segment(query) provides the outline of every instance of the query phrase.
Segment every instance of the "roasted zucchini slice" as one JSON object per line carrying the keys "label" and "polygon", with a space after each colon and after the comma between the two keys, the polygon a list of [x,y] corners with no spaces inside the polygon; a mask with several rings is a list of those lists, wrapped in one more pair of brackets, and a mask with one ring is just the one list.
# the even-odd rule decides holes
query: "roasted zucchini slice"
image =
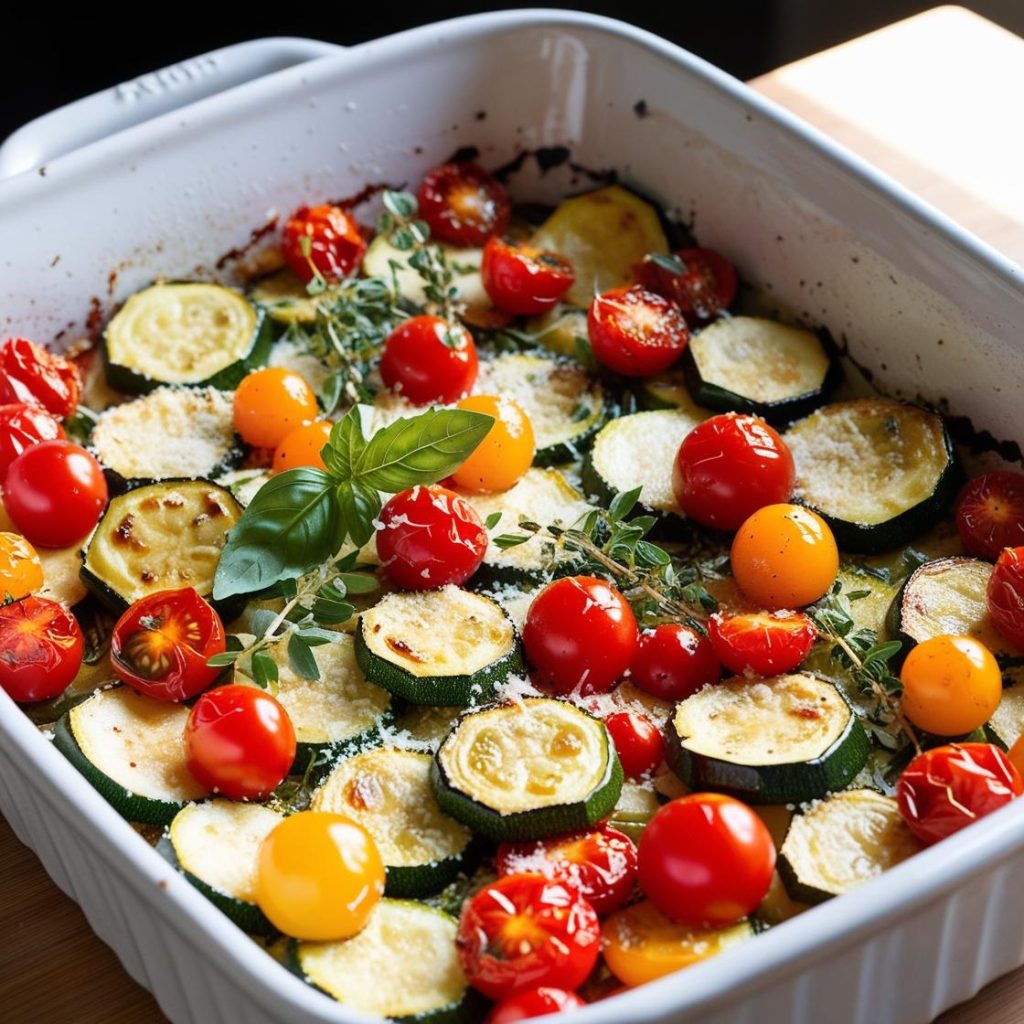
{"label": "roasted zucchini slice", "polygon": [[527,354],[507,354],[482,364],[474,392],[510,397],[524,409],[532,425],[536,443],[535,466],[546,466],[574,461],[584,453],[609,415],[609,402],[601,385],[576,363]]}
{"label": "roasted zucchini slice", "polygon": [[233,389],[247,373],[265,362],[272,342],[273,329],[269,318],[238,292],[214,283],[159,283],[130,296],[105,329],[103,348],[109,384],[126,393],[143,393],[163,384],[172,384]]}
{"label": "roasted zucchini slice", "polygon": [[309,680],[297,674],[291,667],[287,652],[287,641],[275,643],[267,651],[278,666],[277,699],[288,713],[296,734],[297,746],[294,771],[302,773],[308,765],[311,754],[322,760],[332,748],[358,749],[379,739],[381,732],[393,723],[393,700],[390,692],[366,680],[356,658],[353,636],[339,632],[330,642],[312,648],[312,654],[320,673],[319,680]]}
{"label": "roasted zucchini slice", "polygon": [[986,592],[993,569],[992,564],[975,558],[953,556],[926,562],[913,572],[893,601],[890,616],[890,631],[907,641],[906,651],[916,643],[942,635],[969,635],[980,641],[1004,664],[1024,661],[1024,652],[1007,641],[996,629],[989,616]]}
{"label": "roasted zucchini slice", "polygon": [[232,396],[228,393],[211,388],[169,387],[160,387],[137,399],[110,408],[99,416],[92,432],[89,445],[104,468],[116,474],[115,481],[133,482],[188,478],[212,478],[237,466],[244,458],[244,448],[234,429]]}
{"label": "roasted zucchini slice", "polygon": [[587,827],[609,815],[620,797],[624,775],[604,724],[567,701],[545,698],[527,698],[466,713],[458,722],[435,756],[433,783],[442,810],[484,836],[497,841],[538,839]]}
{"label": "roasted zucchini slice", "polygon": [[1004,675],[1004,684],[1009,680],[1013,681],[1004,688],[999,705],[985,727],[986,734],[998,745],[1008,751],[1024,732],[1024,668],[1016,667],[1008,670]]}
{"label": "roasted zucchini slice", "polygon": [[641,485],[640,506],[668,521],[683,515],[674,495],[672,485],[673,464],[680,445],[686,436],[703,418],[683,409],[676,408],[641,412],[614,419],[599,432],[583,465],[582,476],[584,488],[605,506],[617,494]]}
{"label": "roasted zucchini slice", "polygon": [[514,625],[499,604],[485,596],[448,585],[438,590],[391,593],[361,615],[356,635],[356,658],[367,679],[411,703],[434,706],[464,706],[489,699],[508,675],[523,670],[522,654]]}
{"label": "roasted zucchini slice", "polygon": [[189,803],[207,795],[188,770],[183,735],[190,708],[142,696],[126,686],[101,691],[74,707],[58,721],[54,733],[54,745],[113,807],[128,820],[151,825],[166,825]]}
{"label": "roasted zucchini slice", "polygon": [[275,321],[286,325],[313,323],[316,319],[321,297],[309,295],[306,285],[288,267],[259,278],[252,285],[249,292],[249,299],[256,305],[266,310],[267,315]]}
{"label": "roasted zucchini slice", "polygon": [[754,936],[754,926],[746,920],[718,929],[676,923],[665,916],[649,901],[645,900],[616,911],[604,922],[602,950],[607,966],[619,981],[628,986],[640,985],[707,959]]}
{"label": "roasted zucchini slice", "polygon": [[588,340],[587,312],[585,310],[559,304],[551,310],[526,322],[525,331],[533,337],[538,344],[559,355],[579,360]]}
{"label": "roasted zucchini slice", "polygon": [[567,529],[575,524],[593,508],[558,470],[532,468],[508,491],[492,494],[462,494],[485,522],[492,514],[501,513],[501,518],[492,531],[492,537],[476,579],[492,582],[520,584],[544,581],[550,573],[546,546],[552,539],[535,533],[524,543],[502,550],[493,541],[493,536],[508,535],[525,535],[519,528],[520,518],[546,526],[557,525]]}
{"label": "roasted zucchini slice", "polygon": [[666,727],[666,761],[689,788],[723,790],[751,803],[788,804],[818,799],[849,784],[865,764],[871,747],[866,733],[851,708],[835,686],[807,673],[796,673],[763,679],[736,678],[707,687],[680,703]]}
{"label": "roasted zucchini slice", "polygon": [[783,435],[796,463],[795,499],[820,513],[832,530],[842,551],[872,553],[903,545],[933,525],[948,509],[964,476],[950,436],[941,417],[922,408],[889,399],[867,398],[829,404],[794,425]]}
{"label": "roasted zucchini slice", "polygon": [[243,514],[241,507],[228,490],[206,480],[178,480],[143,486],[111,499],[83,553],[82,578],[86,585],[113,609],[121,611],[144,596],[161,590],[192,586],[203,598],[211,595],[215,570],[228,533]]}
{"label": "roasted zucchini slice", "polygon": [[681,367],[691,395],[697,404],[719,412],[735,411],[759,416],[774,424],[786,423],[807,415],[824,402],[842,377],[838,362],[816,333],[763,318],[737,316],[720,319],[702,330],[692,338],[681,359]]}
{"label": "roasted zucchini slice", "polygon": [[778,870],[792,898],[807,903],[817,903],[848,892],[918,852],[921,846],[904,822],[895,799],[870,789],[854,789],[834,794],[794,817],[780,852]]}
{"label": "roasted zucchini slice", "polygon": [[391,747],[381,747],[341,760],[313,797],[310,809],[346,815],[364,827],[376,842],[387,870],[386,894],[393,897],[420,897],[440,891],[467,868],[472,833],[466,826],[442,813],[430,784],[432,755]]}
{"label": "roasted zucchini slice", "polygon": [[533,234],[530,245],[557,253],[572,262],[576,279],[564,298],[568,304],[586,309],[594,295],[633,282],[632,266],[647,254],[668,252],[668,243],[657,211],[651,204],[619,185],[611,185],[562,201],[551,215]]}
{"label": "roasted zucchini slice", "polygon": [[175,816],[167,832],[158,842],[156,848],[194,886],[237,925],[249,934],[272,935],[277,931],[257,905],[256,897],[258,855],[261,845],[268,835],[284,819],[277,812],[261,804],[236,802],[224,799],[215,799],[207,802],[188,805]]}
{"label": "roasted zucchini slice", "polygon": [[485,1002],[469,987],[458,960],[456,944],[457,920],[444,912],[422,903],[384,898],[375,906],[364,929],[352,938],[333,942],[290,942],[284,963],[296,974],[349,1009],[371,1017],[385,1018],[405,1024],[455,1024],[482,1019]]}

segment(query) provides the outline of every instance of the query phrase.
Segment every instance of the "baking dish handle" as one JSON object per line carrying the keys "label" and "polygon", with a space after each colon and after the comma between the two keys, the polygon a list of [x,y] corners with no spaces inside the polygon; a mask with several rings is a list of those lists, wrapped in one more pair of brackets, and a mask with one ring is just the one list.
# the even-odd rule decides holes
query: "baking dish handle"
{"label": "baking dish handle", "polygon": [[339,52],[343,47],[316,40],[292,37],[273,37],[248,41],[214,50],[80,99],[32,121],[15,131],[0,147],[0,179],[41,167],[54,159],[134,125],[276,71]]}

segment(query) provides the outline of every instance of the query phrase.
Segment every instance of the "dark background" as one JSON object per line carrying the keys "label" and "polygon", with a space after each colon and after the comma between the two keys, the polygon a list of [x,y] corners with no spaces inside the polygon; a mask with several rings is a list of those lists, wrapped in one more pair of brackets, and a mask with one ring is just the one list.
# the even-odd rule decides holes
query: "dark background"
{"label": "dark background", "polygon": [[[445,17],[499,8],[473,4],[417,5],[417,13],[403,13],[411,5],[361,2],[363,4],[300,4],[270,6],[273,13],[261,14],[254,5],[208,5],[203,8],[174,5],[135,5],[120,16],[105,7],[102,15],[67,18],[54,11],[47,16],[8,12],[0,74],[0,140],[25,121],[71,100],[222,45],[267,35],[300,35],[351,44]],[[562,6],[603,14],[629,21],[674,41],[744,79],[929,8],[936,3],[893,0],[659,0],[646,4],[511,4],[507,7]],[[1024,35],[1024,0],[974,0],[964,5]]]}

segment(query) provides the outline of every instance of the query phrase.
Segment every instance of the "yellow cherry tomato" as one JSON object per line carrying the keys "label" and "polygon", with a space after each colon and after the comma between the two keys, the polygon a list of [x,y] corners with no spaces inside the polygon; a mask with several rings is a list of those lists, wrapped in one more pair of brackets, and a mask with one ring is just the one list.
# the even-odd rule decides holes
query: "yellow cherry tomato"
{"label": "yellow cherry tomato", "polygon": [[273,472],[277,473],[290,469],[305,467],[326,468],[320,453],[330,437],[332,426],[330,421],[318,420],[297,428],[286,435],[276,448],[273,459]]}
{"label": "yellow cherry tomato", "polygon": [[999,705],[1002,694],[1002,675],[994,656],[982,643],[969,636],[940,636],[923,641],[911,650],[903,664],[900,675],[903,686],[902,711],[912,723],[925,731],[942,736],[957,736],[970,732],[986,723]]}
{"label": "yellow cherry tomato", "polygon": [[44,578],[41,563],[37,552],[25,537],[13,532],[0,532],[0,603],[7,600],[18,600],[37,591],[43,586]]}
{"label": "yellow cherry tomato", "polygon": [[505,397],[478,395],[459,400],[457,408],[488,414],[494,417],[495,423],[477,448],[455,472],[452,477],[457,486],[472,492],[498,492],[508,490],[520,479],[532,463],[535,452],[535,440],[532,425],[526,413],[514,400]]}
{"label": "yellow cherry tomato", "polygon": [[743,522],[734,538],[731,550],[731,565],[734,578],[744,595],[757,605],[769,610],[802,608],[822,597],[834,582],[839,566],[838,550],[830,528],[817,513],[798,505],[784,503],[765,506],[754,513]]}
{"label": "yellow cherry tomato", "polygon": [[291,431],[317,416],[316,397],[311,387],[301,375],[282,367],[269,367],[251,373],[243,379],[234,395],[233,416],[236,429],[244,440],[253,446],[275,448]]}
{"label": "yellow cherry tomato", "polygon": [[257,876],[257,903],[272,924],[287,936],[310,941],[333,941],[351,937],[362,929],[384,890],[385,869],[375,842],[362,826],[342,815],[322,812],[305,811],[290,816],[274,828],[260,847]]}
{"label": "yellow cherry tomato", "polygon": [[609,970],[625,985],[633,987],[646,983],[713,956],[729,946],[748,938],[751,934],[750,926],[745,922],[716,929],[677,924],[665,916],[648,901],[641,901],[616,912],[605,920],[602,929],[602,952]]}

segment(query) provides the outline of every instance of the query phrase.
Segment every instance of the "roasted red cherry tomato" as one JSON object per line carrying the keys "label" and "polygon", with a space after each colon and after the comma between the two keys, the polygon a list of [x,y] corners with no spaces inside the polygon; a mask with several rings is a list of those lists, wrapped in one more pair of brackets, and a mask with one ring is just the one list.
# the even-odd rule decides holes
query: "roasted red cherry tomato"
{"label": "roasted red cherry tomato", "polygon": [[29,447],[14,459],[8,468],[3,484],[3,501],[12,522],[35,546],[47,548],[66,547],[83,538],[93,529],[108,501],[107,484],[101,467],[92,454],[80,446],[65,440],[46,440]]}
{"label": "roasted red cherry tomato", "polygon": [[479,516],[470,504],[454,492],[438,485],[414,487],[392,496],[384,506],[379,517],[381,526],[376,535],[377,551],[384,571],[394,583],[405,590],[425,590],[452,584],[460,586],[474,574],[481,564],[488,545],[488,534]]}
{"label": "roasted red cherry tomato", "polygon": [[81,382],[78,370],[73,361],[50,353],[28,340],[20,338],[8,338],[0,348],[0,405],[19,403],[37,406],[45,409],[58,419],[63,419],[72,414],[77,406],[81,391]]}
{"label": "roasted red cherry tomato", "polygon": [[721,666],[709,640],[687,626],[675,624],[664,624],[640,633],[638,649],[630,668],[630,680],[641,690],[663,700],[673,702],[682,700],[721,677]]}
{"label": "roasted red cherry tomato", "polygon": [[59,420],[43,408],[22,403],[0,405],[0,479],[1,481],[12,461],[28,447],[45,440],[64,439],[65,433]]}
{"label": "roasted red cherry tomato", "polygon": [[574,990],[587,978],[597,961],[600,943],[600,928],[597,915],[590,902],[572,887],[537,873],[506,876],[480,890],[463,906],[456,940],[460,964],[471,985],[489,998],[499,1001],[542,985]]}
{"label": "roasted red cherry tomato", "polygon": [[588,312],[588,337],[596,359],[614,371],[627,376],[644,377],[659,373],[669,368],[683,352],[689,340],[688,326],[677,306],[663,297],[638,286],[615,289],[594,297]]}
{"label": "roasted red cherry tomato", "polygon": [[120,617],[111,634],[111,666],[122,681],[139,692],[161,700],[182,701],[191,698],[212,684],[222,669],[207,667],[206,660],[226,650],[226,640],[220,616],[192,587],[160,591],[138,600]]}
{"label": "roasted red cherry tomato", "polygon": [[406,320],[393,330],[385,341],[380,363],[380,372],[385,385],[417,406],[434,402],[453,403],[468,393],[477,379],[478,361],[475,344],[469,332],[459,324],[449,323],[440,317],[423,315]]}
{"label": "roasted red cherry tomato", "polygon": [[541,987],[504,1000],[493,1008],[485,1019],[484,1024],[513,1024],[545,1015],[581,1009],[587,1004],[574,993],[562,989],[550,987]]}
{"label": "roasted red cherry tomato", "polygon": [[522,633],[526,656],[540,680],[564,695],[576,691],[582,694],[602,693],[610,689],[624,673],[634,658],[638,642],[637,624],[631,606],[614,586],[596,577],[579,576],[559,579],[545,586],[534,599],[528,610]]}
{"label": "roasted red cherry tomato", "polygon": [[639,881],[641,889],[661,912],[677,922],[695,925],[724,926],[738,921],[756,909],[768,891],[776,861],[776,848],[767,827],[746,804],[722,794],[698,793],[675,799],[657,811],[643,832],[639,846]]}
{"label": "roasted red cherry tomato", "polygon": [[482,168],[472,162],[443,164],[427,173],[420,184],[417,194],[420,216],[427,222],[433,239],[458,246],[482,246],[493,235],[500,235],[508,225],[511,209],[505,188]]}
{"label": "roasted red cherry tomato", "polygon": [[[326,281],[333,282],[349,275],[358,268],[366,249],[366,242],[355,220],[341,208],[328,204],[311,207],[300,207],[289,218],[283,230],[282,253],[290,269],[304,282],[309,282],[314,276],[313,266]],[[308,255],[304,250],[308,246]]]}
{"label": "roasted red cherry tomato", "polygon": [[30,596],[0,606],[0,686],[15,702],[26,703],[52,699],[60,695],[76,676],[83,659],[83,635],[74,615],[58,602],[39,597]]}
{"label": "roasted red cherry tomato", "polygon": [[897,785],[897,801],[905,822],[918,839],[930,846],[1005,805],[1024,792],[1024,780],[1005,753],[993,745],[984,743],[963,743],[934,748],[916,756],[903,772]]}
{"label": "roasted red cherry tomato", "polygon": [[646,288],[675,302],[689,321],[696,324],[712,320],[732,305],[737,293],[737,275],[731,263],[715,251],[696,248],[676,252],[676,259],[682,264],[683,272],[675,272],[649,255],[634,266],[634,274],[638,282]]}
{"label": "roasted red cherry tomato", "polygon": [[805,659],[817,637],[817,632],[810,618],[802,612],[788,613],[747,613],[728,615],[717,613],[709,619],[709,635],[714,650],[721,663],[732,672],[739,674],[749,672],[764,676],[769,676],[792,671]]}
{"label": "roasted red cherry tomato", "polygon": [[609,715],[604,721],[613,742],[625,775],[627,779],[636,780],[650,776],[663,761],[664,743],[661,731],[645,716],[631,711],[620,711]]}
{"label": "roasted red cherry tomato", "polygon": [[538,315],[552,308],[564,295],[573,283],[574,275],[572,265],[557,254],[543,251],[524,243],[492,236],[485,246],[481,266],[482,281],[489,298],[498,308],[517,315]]}
{"label": "roasted red cherry tomato", "polygon": [[990,617],[997,630],[1009,641],[1019,647],[1024,648],[1024,546],[1004,549],[999,556],[987,587],[987,604]]}
{"label": "roasted red cherry tomato", "polygon": [[499,875],[538,874],[563,882],[579,891],[600,915],[611,913],[626,901],[632,892],[636,874],[636,848],[629,836],[606,824],[602,824],[591,830],[537,841],[501,844],[497,850],[496,865]]}
{"label": "roasted red cherry tomato", "polygon": [[265,800],[284,779],[295,759],[296,737],[291,720],[283,706],[270,694],[254,687],[243,685],[227,685],[203,693],[190,711],[184,735],[188,768],[196,780],[207,789],[214,790],[233,800]]}
{"label": "roasted red cherry tomato", "polygon": [[767,505],[787,502],[793,489],[795,469],[791,453],[780,435],[762,419],[754,416],[729,413],[714,416],[695,427],[681,443],[674,465],[673,488],[676,498],[685,514],[703,525],[722,530],[736,530],[752,513]]}
{"label": "roasted red cherry tomato", "polygon": [[958,498],[955,512],[957,528],[964,547],[971,555],[994,562],[1004,548],[1024,545],[1024,474],[996,470],[974,478],[965,485]]}

